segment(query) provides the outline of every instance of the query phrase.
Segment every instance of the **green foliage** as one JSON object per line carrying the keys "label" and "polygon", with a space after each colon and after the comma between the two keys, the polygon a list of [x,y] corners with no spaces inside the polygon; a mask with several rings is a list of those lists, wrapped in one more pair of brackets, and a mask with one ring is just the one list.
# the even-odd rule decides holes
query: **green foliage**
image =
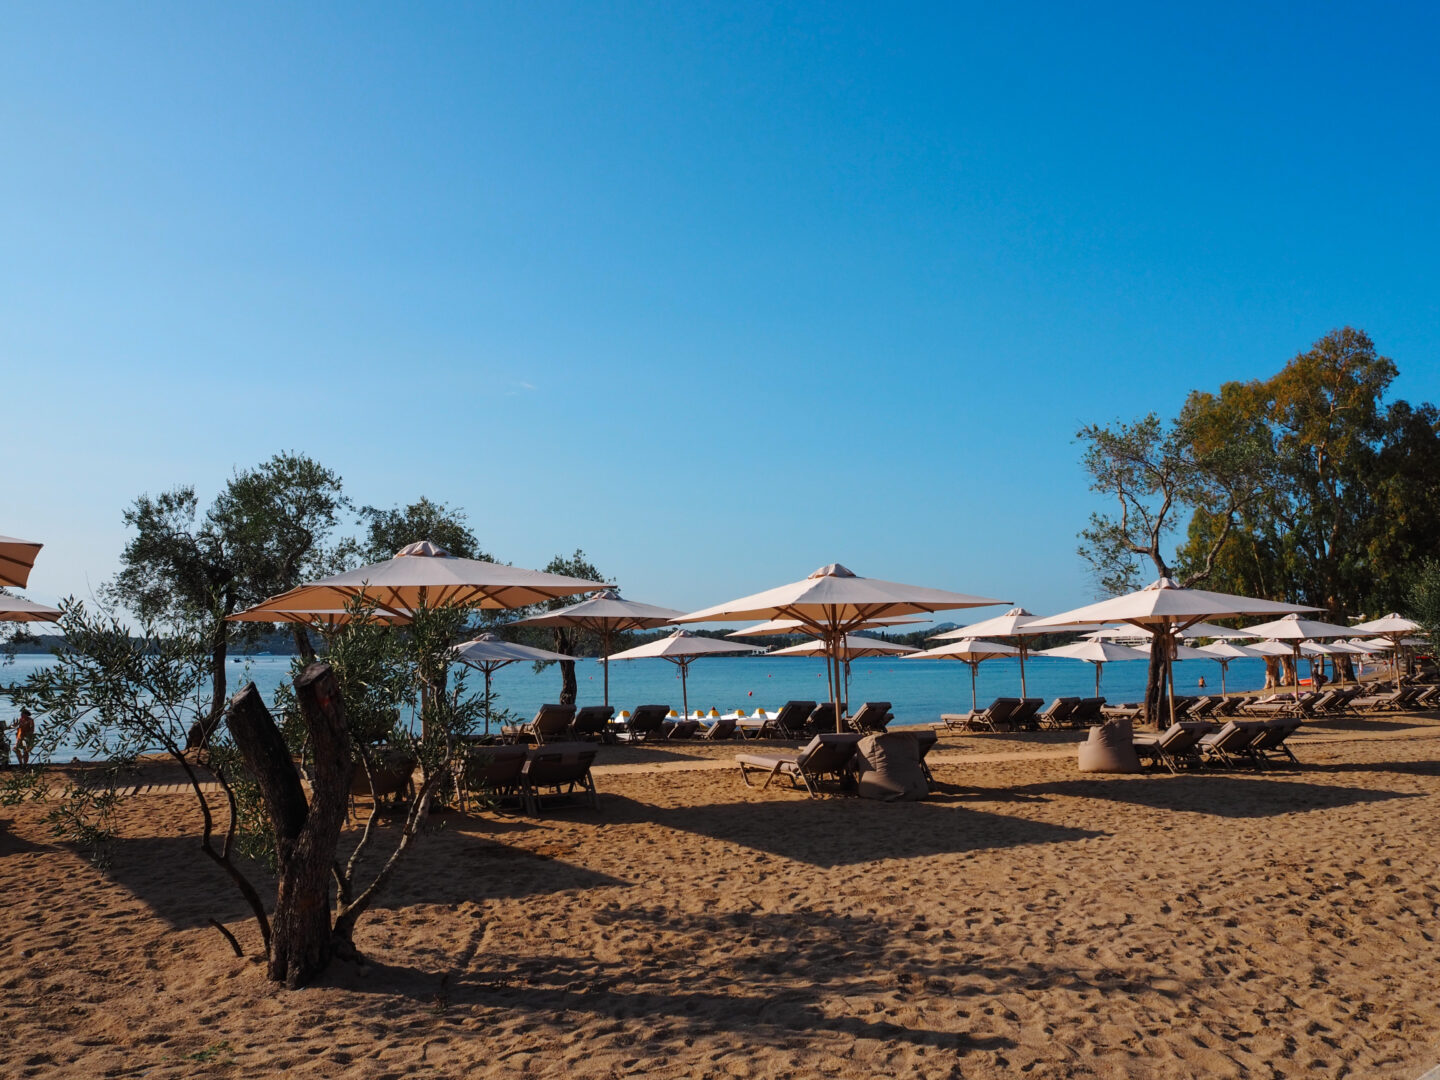
{"label": "green foliage", "polygon": [[1440,642],[1440,559],[1430,558],[1425,561],[1415,573],[1407,593],[1410,617],[1419,623],[1432,642]]}
{"label": "green foliage", "polygon": [[431,541],[456,557],[493,561],[493,557],[481,550],[478,540],[468,526],[465,512],[421,496],[415,503],[386,510],[368,506],[360,509],[359,514],[366,531],[364,540],[350,543],[345,550],[346,561],[354,566],[389,560],[402,548],[416,542]]}
{"label": "green foliage", "polygon": [[207,656],[204,640],[193,624],[176,625],[163,635],[148,623],[136,635],[112,613],[91,611],[71,597],[61,604],[65,646],[57,651],[55,663],[39,668],[9,691],[16,705],[30,709],[38,718],[33,760],[38,764],[51,761],[62,744],[78,750],[80,758],[98,763],[89,768],[67,770],[63,791],[48,819],[59,836],[100,851],[111,833],[122,790],[121,780],[146,755],[165,754],[183,763],[186,735],[197,718],[209,711],[203,695]]}
{"label": "green foliage", "polygon": [[[1254,436],[1225,422],[1229,412],[1221,404],[1192,396],[1179,418],[1167,423],[1152,413],[1135,422],[1085,426],[1076,435],[1085,445],[1083,462],[1091,477],[1091,489],[1115,499],[1116,511],[1092,514],[1089,525],[1081,532],[1080,554],[1089,562],[1102,592],[1113,595],[1139,588],[1144,582],[1143,559],[1156,577],[1172,576],[1167,542],[1186,514],[1207,507],[1223,523],[1213,543],[1218,550],[1237,514],[1253,499],[1260,477]],[[1210,565],[1204,560],[1187,575],[1186,584],[1193,584],[1207,575]]]}
{"label": "green foliage", "polygon": [[[1225,384],[1219,394],[1229,426],[1247,432],[1259,460],[1259,497],[1241,510],[1230,539],[1214,562],[1213,587],[1244,594],[1289,598],[1323,607],[1336,618],[1403,607],[1413,565],[1440,552],[1440,415],[1433,406],[1383,401],[1397,369],[1362,331],[1344,327],[1325,336],[1268,380]],[[1226,524],[1209,508],[1201,506],[1193,516],[1179,563],[1190,568],[1201,562]]]}

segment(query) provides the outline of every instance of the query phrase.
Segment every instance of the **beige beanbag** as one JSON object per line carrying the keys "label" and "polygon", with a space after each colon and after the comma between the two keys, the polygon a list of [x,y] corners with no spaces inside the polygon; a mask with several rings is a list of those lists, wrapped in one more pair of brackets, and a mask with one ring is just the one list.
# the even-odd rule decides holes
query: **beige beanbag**
{"label": "beige beanbag", "polygon": [[912,735],[901,732],[884,732],[866,736],[858,742],[856,757],[858,795],[862,797],[887,801],[915,801],[927,798],[929,787],[921,768],[918,740]]}
{"label": "beige beanbag", "polygon": [[1078,767],[1081,772],[1131,773],[1141,772],[1141,766],[1133,744],[1132,724],[1128,718],[1117,718],[1090,728],[1088,740],[1080,744],[1078,750]]}

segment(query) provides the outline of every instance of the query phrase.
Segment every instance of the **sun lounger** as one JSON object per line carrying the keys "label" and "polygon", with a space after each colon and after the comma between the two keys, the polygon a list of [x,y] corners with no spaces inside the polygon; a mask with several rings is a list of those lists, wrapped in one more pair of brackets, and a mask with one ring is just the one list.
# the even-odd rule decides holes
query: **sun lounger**
{"label": "sun lounger", "polygon": [[1417,687],[1401,686],[1388,693],[1368,696],[1352,702],[1354,708],[1364,711],[1401,711],[1411,706],[1419,691]]}
{"label": "sun lounger", "polygon": [[693,738],[700,731],[702,721],[692,718],[672,721],[667,720],[664,725],[664,737],[668,740],[683,740]]}
{"label": "sun lounger", "polygon": [[796,754],[774,755],[739,754],[735,757],[741,768],[742,778],[747,786],[752,786],[748,776],[750,770],[767,773],[762,789],[778,776],[788,777],[795,786],[803,786],[811,796],[818,794],[823,783],[829,779],[842,786],[850,780],[856,747],[862,736],[856,733],[831,733],[817,735]]}
{"label": "sun lounger", "polygon": [[599,810],[598,796],[590,770],[598,751],[592,744],[576,743],[554,743],[528,750],[519,785],[527,811],[532,815],[540,813],[546,800],[563,799]]}
{"label": "sun lounger", "polygon": [[1136,737],[1133,741],[1135,751],[1143,762],[1148,761],[1154,768],[1164,764],[1172,773],[1178,772],[1179,767],[1198,763],[1200,756],[1197,747],[1201,737],[1213,730],[1214,725],[1204,722],[1190,722],[1178,721],[1158,735]]}
{"label": "sun lounger", "polygon": [[1020,703],[1004,723],[1009,729],[1014,731],[1033,730],[1038,726],[1038,714],[1045,703],[1043,698],[1027,698],[1020,699]]}
{"label": "sun lounger", "polygon": [[615,712],[614,707],[605,705],[592,705],[578,709],[571,726],[571,737],[580,740],[599,740],[606,737],[609,723]]}
{"label": "sun lounger", "polygon": [[927,756],[938,742],[938,735],[934,730],[927,728],[915,728],[912,733],[917,740],[919,750],[920,764],[927,780],[933,783],[933,777],[926,760]]}
{"label": "sun lounger", "polygon": [[465,809],[469,797],[478,794],[485,799],[500,803],[508,800],[523,804],[523,798],[520,792],[520,780],[528,753],[525,747],[512,745],[475,746],[467,751],[461,771],[460,794],[461,809]]}
{"label": "sun lounger", "polygon": [[1433,710],[1440,707],[1440,686],[1431,686],[1424,689],[1412,702],[1412,707],[1421,710]]}
{"label": "sun lounger", "polygon": [[668,706],[649,704],[636,707],[628,718],[614,726],[617,737],[624,742],[637,742],[655,738],[663,738],[663,730],[670,710]]}
{"label": "sun lounger", "polygon": [[1205,734],[1200,737],[1197,746],[1203,761],[1210,763],[1218,761],[1231,766],[1237,764],[1238,759],[1248,756],[1250,747],[1262,730],[1264,724],[1254,721],[1236,721],[1232,720],[1218,731]]}
{"label": "sun lounger", "polygon": [[1115,705],[1104,705],[1101,710],[1102,716],[1106,719],[1127,719],[1135,721],[1141,718],[1144,710],[1143,705],[1139,703],[1123,703]]}
{"label": "sun lounger", "polygon": [[716,741],[730,739],[735,737],[739,720],[735,717],[722,717],[706,727],[700,737],[707,740]]}
{"label": "sun lounger", "polygon": [[855,714],[848,718],[848,724],[852,731],[863,733],[872,733],[884,731],[887,725],[893,718],[890,702],[865,702]]}
{"label": "sun lounger", "polygon": [[793,700],[787,702],[769,721],[762,732],[773,737],[790,739],[804,737],[807,721],[817,705],[814,701]]}
{"label": "sun lounger", "polygon": [[419,762],[416,758],[392,748],[379,746],[370,748],[371,768],[368,775],[362,763],[355,763],[351,775],[350,796],[351,812],[354,813],[354,801],[357,796],[367,797],[378,803],[388,797],[392,805],[404,798],[414,798],[413,773]]}
{"label": "sun lounger", "polygon": [[[810,734],[829,734],[836,733],[837,724],[836,719],[835,705],[831,702],[820,702],[811,713],[806,724],[806,732]],[[841,702],[840,707],[842,717],[848,710],[847,703]]]}
{"label": "sun lounger", "polygon": [[1069,717],[1067,726],[1074,728],[1084,728],[1103,723],[1105,719],[1103,711],[1107,700],[1103,697],[1081,698]]}
{"label": "sun lounger", "polygon": [[998,731],[1001,725],[1007,722],[1021,703],[1021,699],[1011,698],[996,698],[986,709],[960,714],[943,714],[942,719],[948,728],[959,728],[967,730],[983,730]]}
{"label": "sun lounger", "polygon": [[1249,751],[1256,759],[1258,763],[1263,763],[1273,757],[1277,758],[1282,755],[1297,765],[1298,761],[1286,742],[1303,724],[1303,719],[1297,717],[1269,722],[1263,725],[1259,734],[1249,747]]}
{"label": "sun lounger", "polygon": [[1192,720],[1209,719],[1213,714],[1214,710],[1219,703],[1220,699],[1214,696],[1206,695],[1197,698],[1187,711],[1186,718]]}
{"label": "sun lounger", "polygon": [[1036,718],[1039,726],[1043,728],[1060,729],[1068,726],[1071,718],[1081,703],[1081,699],[1077,697],[1057,698]]}
{"label": "sun lounger", "polygon": [[501,731],[501,739],[510,743],[531,742],[542,745],[548,741],[554,741],[566,735],[574,719],[576,709],[574,705],[543,704],[530,724],[505,725]]}

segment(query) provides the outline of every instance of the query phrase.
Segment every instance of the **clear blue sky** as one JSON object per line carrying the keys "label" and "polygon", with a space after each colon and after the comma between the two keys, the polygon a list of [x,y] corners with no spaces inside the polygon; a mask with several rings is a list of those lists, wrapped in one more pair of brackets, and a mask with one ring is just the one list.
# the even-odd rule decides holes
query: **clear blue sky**
{"label": "clear blue sky", "polygon": [[1188,389],[1269,374],[1333,326],[1363,326],[1401,367],[1397,396],[1440,400],[1440,18],[1434,5],[934,5],[116,5],[11,5],[0,29],[0,351],[7,418],[0,531],[46,542],[28,596],[86,593],[115,571],[123,507],[138,494],[192,482],[207,500],[230,472],[289,448],[337,468],[355,500],[388,506],[423,494],[464,507],[489,551],[528,567],[580,546],[635,599],[690,609],[784,582],[837,559],[862,574],[996,595],[1044,612],[1091,599],[1074,538],[1095,502],[1076,466],[1079,424],[1176,410]]}

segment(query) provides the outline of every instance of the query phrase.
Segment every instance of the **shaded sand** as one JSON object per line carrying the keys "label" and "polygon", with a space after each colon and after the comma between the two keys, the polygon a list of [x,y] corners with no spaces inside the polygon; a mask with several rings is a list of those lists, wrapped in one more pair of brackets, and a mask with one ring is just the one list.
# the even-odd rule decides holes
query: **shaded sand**
{"label": "shaded sand", "polygon": [[[441,816],[358,935],[369,971],[339,965],[322,985],[293,994],[271,988],[254,959],[237,960],[205,920],[218,914],[253,952],[259,938],[218,873],[193,854],[193,808],[184,796],[146,793],[131,802],[107,870],[52,843],[32,804],[0,813],[0,1076],[354,1076],[962,1077],[1417,1076],[1440,1060],[1440,845],[1440,724],[1410,719],[1313,727],[1301,744],[1302,769],[1149,777],[1082,778],[1061,740],[968,737],[942,742],[936,799],[899,807],[744,788],[734,770],[639,771],[645,751],[611,752],[601,783],[604,812],[558,811],[538,821],[499,815]],[[654,752],[652,760],[707,762],[733,747]]]}

